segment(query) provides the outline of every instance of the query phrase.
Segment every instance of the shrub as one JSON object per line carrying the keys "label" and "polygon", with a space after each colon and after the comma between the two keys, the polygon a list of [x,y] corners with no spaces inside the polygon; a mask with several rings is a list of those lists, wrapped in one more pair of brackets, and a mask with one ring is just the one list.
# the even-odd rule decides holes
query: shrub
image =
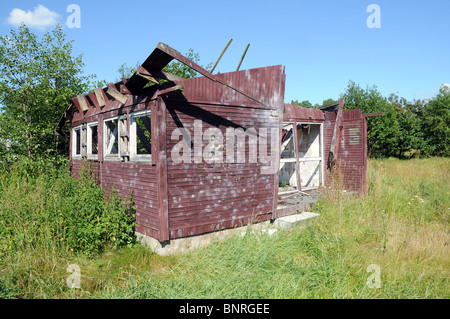
{"label": "shrub", "polygon": [[98,185],[89,165],[84,165],[82,171],[77,179],[70,176],[66,165],[56,168],[51,163],[45,162],[38,164],[20,159],[7,169],[3,168],[0,180],[0,258],[6,258],[17,252],[22,252],[26,250],[52,250],[81,252],[90,255],[101,251],[106,245],[117,246],[129,244],[134,241],[134,211],[132,194],[128,200],[123,198],[113,189],[107,198],[104,192]]}

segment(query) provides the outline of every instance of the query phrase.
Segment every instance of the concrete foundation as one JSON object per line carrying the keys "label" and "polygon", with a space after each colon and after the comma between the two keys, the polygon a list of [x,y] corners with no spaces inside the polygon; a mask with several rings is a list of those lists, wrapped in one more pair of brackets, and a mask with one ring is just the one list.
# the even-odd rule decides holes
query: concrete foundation
{"label": "concrete foundation", "polygon": [[289,229],[295,227],[305,227],[314,219],[319,216],[319,214],[308,212],[303,212],[298,214],[278,218],[274,222],[268,221],[230,229],[227,229],[191,237],[181,238],[167,241],[162,243],[156,239],[138,232],[136,232],[136,237],[142,244],[147,246],[153,251],[159,255],[164,256],[185,252],[194,249],[206,246],[214,242],[220,241],[235,235],[239,235],[243,236],[248,232],[252,232],[256,234],[263,234],[268,236],[272,235],[280,229]]}

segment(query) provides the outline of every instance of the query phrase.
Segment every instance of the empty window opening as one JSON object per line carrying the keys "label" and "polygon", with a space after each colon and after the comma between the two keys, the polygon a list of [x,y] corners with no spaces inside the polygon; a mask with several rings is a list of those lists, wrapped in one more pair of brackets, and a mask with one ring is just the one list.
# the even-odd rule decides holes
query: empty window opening
{"label": "empty window opening", "polygon": [[294,123],[283,123],[281,141],[281,154],[280,165],[279,192],[284,192],[296,190],[298,189],[297,159],[296,153],[296,149],[294,141]]}
{"label": "empty window opening", "polygon": [[152,141],[151,130],[151,111],[144,111],[142,112],[137,112],[130,115],[130,150],[131,160],[138,160],[151,161],[151,145]]}
{"label": "empty window opening", "polygon": [[72,152],[72,158],[81,158],[81,126],[79,126],[74,128],[73,127],[73,132],[72,139],[73,137]]}
{"label": "empty window opening", "polygon": [[93,122],[95,123],[89,123],[87,126],[87,157],[90,159],[98,159],[98,122]]}
{"label": "empty window opening", "polygon": [[119,123],[119,118],[114,118],[110,119],[104,121],[104,152],[105,158],[114,158],[118,157],[119,153],[119,143],[118,139]]}

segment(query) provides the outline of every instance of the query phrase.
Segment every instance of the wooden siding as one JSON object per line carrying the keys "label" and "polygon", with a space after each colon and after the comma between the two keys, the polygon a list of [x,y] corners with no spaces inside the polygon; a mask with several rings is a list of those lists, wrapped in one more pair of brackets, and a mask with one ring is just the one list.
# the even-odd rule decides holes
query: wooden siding
{"label": "wooden siding", "polygon": [[[244,149],[245,162],[227,163],[224,151],[224,163],[209,164],[204,161],[177,164],[172,160],[170,151],[178,141],[171,139],[173,130],[182,127],[188,130],[194,139],[194,120],[201,120],[203,132],[212,127],[220,129],[225,141],[227,128],[247,130],[253,128],[258,133],[260,128],[275,129],[280,135],[284,100],[285,75],[282,71],[282,65],[217,75],[218,81],[202,77],[176,81],[177,85],[183,85],[183,92],[160,91],[160,98],[154,88],[145,89],[141,96],[129,96],[124,104],[108,98],[104,90],[96,93],[104,95],[106,104],[101,107],[93,94],[86,99],[90,106],[86,112],[75,112],[72,121],[72,126],[95,121],[99,123],[99,161],[95,162],[98,177],[102,187],[109,191],[114,187],[125,197],[133,190],[136,207],[137,231],[163,241],[243,225],[276,217],[278,182],[278,173],[264,174],[260,169],[267,164],[249,162],[249,155],[256,145],[251,145],[247,136]],[[102,161],[103,119],[148,108],[152,109],[152,163]],[[267,142],[268,153],[275,152],[275,172],[279,166],[279,141],[273,146],[270,137]],[[76,174],[79,168],[80,161],[72,161],[72,173]],[[209,143],[202,140],[202,150]]]}
{"label": "wooden siding", "polygon": [[365,126],[364,123],[365,119],[362,115],[361,110],[348,110],[343,113],[343,131],[344,137],[341,138],[338,156],[341,173],[344,179],[344,187],[348,190],[360,192],[364,192],[365,186],[366,165],[365,146],[364,138],[365,134],[364,130]]}
{"label": "wooden siding", "polygon": [[[98,161],[90,161],[93,166],[95,175],[99,180],[101,186],[105,191],[106,195],[109,195],[114,186],[120,195],[128,199],[132,190],[135,203],[137,228],[135,229],[140,232],[156,238],[159,236],[159,221],[158,214],[159,212],[157,178],[156,173],[156,167],[146,163],[134,163],[110,162],[106,161],[102,163]],[[71,169],[71,174],[76,177],[78,176],[83,160],[72,160],[70,165]]]}
{"label": "wooden siding", "polygon": [[[226,163],[227,155],[227,149],[223,154],[223,163],[194,163],[194,151],[191,149],[192,163],[174,163],[172,158],[168,155],[168,189],[170,238],[173,239],[247,224],[248,222],[266,220],[271,218],[274,205],[274,196],[275,174],[261,174],[261,163],[249,163],[250,144],[246,136],[245,155],[245,163]],[[169,153],[180,140],[172,140],[171,135],[173,131],[181,126],[189,131],[194,143],[194,120],[202,120],[202,132],[213,127],[220,129],[223,136],[223,142],[226,143],[226,128],[241,128],[246,129],[253,128],[258,132],[261,127],[278,129],[278,118],[271,118],[271,110],[261,110],[257,112],[251,108],[214,105],[194,104],[178,102],[167,102],[168,115],[167,120],[167,148]],[[202,150],[209,143],[202,140]],[[270,150],[270,139],[268,142]]]}
{"label": "wooden siding", "polygon": [[143,163],[103,162],[101,170],[102,177],[101,186],[108,191],[115,187],[120,195],[128,197],[132,190],[136,209],[136,221],[137,225],[136,230],[147,235],[158,238],[159,236],[159,213],[158,190],[156,167],[148,163]]}
{"label": "wooden siding", "polygon": [[[106,105],[102,108],[90,108],[85,114],[75,113],[72,122],[72,127],[88,122],[98,121],[98,156],[99,160],[94,161],[90,161],[93,165],[96,178],[98,178],[100,185],[108,195],[114,186],[120,195],[128,199],[132,190],[136,211],[136,230],[149,236],[159,238],[160,233],[158,192],[157,167],[151,163],[135,162],[120,162],[107,160],[103,160],[103,120],[121,114],[126,114],[132,111],[138,111],[150,108],[154,103],[142,103],[125,107],[113,100],[107,100]],[[81,166],[82,160],[71,160],[71,174],[77,176]]]}
{"label": "wooden siding", "polygon": [[[336,143],[339,143],[339,148],[337,156],[337,171],[333,171],[333,177],[329,169],[326,169],[326,185],[330,186],[332,182],[330,178],[340,179],[344,189],[351,191],[355,191],[364,194],[367,192],[367,182],[366,178],[367,168],[367,131],[366,119],[361,115],[361,110],[346,110],[343,112],[342,135]],[[325,163],[327,163],[336,119],[336,112],[325,112],[324,142],[324,157]],[[340,182],[336,180],[333,182]]]}

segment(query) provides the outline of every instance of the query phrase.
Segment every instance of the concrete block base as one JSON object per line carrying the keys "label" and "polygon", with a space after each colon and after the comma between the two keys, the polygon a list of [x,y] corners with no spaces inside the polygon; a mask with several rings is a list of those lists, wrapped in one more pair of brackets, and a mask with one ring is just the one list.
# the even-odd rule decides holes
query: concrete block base
{"label": "concrete block base", "polygon": [[235,235],[239,235],[243,236],[248,232],[263,234],[271,236],[280,229],[289,229],[295,227],[303,227],[307,226],[309,222],[319,216],[319,214],[307,212],[297,214],[278,218],[274,222],[269,221],[228,229],[213,232],[195,236],[176,239],[161,243],[160,241],[154,238],[138,232],[136,234],[138,241],[147,246],[158,255],[165,256],[178,253],[183,253],[190,250],[206,246],[214,242],[220,241]]}

